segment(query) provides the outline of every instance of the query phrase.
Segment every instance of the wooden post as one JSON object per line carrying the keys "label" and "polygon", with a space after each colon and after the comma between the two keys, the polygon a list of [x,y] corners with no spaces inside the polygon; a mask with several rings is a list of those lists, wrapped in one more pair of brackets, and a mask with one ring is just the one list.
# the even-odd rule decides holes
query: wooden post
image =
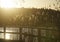
{"label": "wooden post", "polygon": [[22,40],[22,28],[20,26],[19,30],[20,28],[20,40]]}
{"label": "wooden post", "polygon": [[5,38],[6,33],[5,35],[6,32],[6,27],[4,25],[4,40]]}
{"label": "wooden post", "polygon": [[33,28],[31,28],[31,42],[33,42]]}
{"label": "wooden post", "polygon": [[41,35],[40,28],[38,28],[38,42],[41,42]]}

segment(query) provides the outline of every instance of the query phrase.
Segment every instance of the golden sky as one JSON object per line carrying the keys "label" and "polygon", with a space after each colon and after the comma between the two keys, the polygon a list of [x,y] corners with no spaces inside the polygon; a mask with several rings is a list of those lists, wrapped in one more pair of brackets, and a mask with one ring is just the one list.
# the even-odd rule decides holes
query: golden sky
{"label": "golden sky", "polygon": [[[23,7],[28,8],[34,7],[35,8],[41,8],[45,7],[46,8],[50,8],[54,9],[56,7],[54,6],[59,7],[60,3],[59,0],[55,1],[57,0],[0,0],[0,7],[4,7],[7,8],[5,7],[9,8],[13,8],[11,7],[15,8],[19,8]],[[55,4],[55,6],[52,5]],[[48,6],[51,5],[51,7]],[[58,2],[58,6],[57,4]]]}

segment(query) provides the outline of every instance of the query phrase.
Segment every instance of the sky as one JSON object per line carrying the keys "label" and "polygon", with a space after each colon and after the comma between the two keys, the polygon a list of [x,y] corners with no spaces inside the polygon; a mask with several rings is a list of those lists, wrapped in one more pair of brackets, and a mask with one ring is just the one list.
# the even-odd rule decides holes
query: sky
{"label": "sky", "polygon": [[[59,3],[60,0],[25,0],[26,4],[25,2],[25,8],[27,4],[28,8],[29,7],[41,8],[49,8],[55,9],[57,7],[57,8],[60,7],[60,1]],[[58,4],[59,5],[57,5],[57,4]],[[54,5],[55,5],[55,6],[54,7]],[[51,7],[49,7],[49,6],[50,6]]]}
{"label": "sky", "polygon": [[[25,8],[52,8],[52,9],[55,9],[57,7],[59,10],[60,8],[58,8],[58,7],[60,7],[60,0],[11,0],[11,2],[10,3],[8,2],[9,4],[8,5],[12,5],[13,6],[14,5],[14,7],[18,7],[18,8],[25,7]],[[3,2],[1,2],[1,0],[0,0],[0,7],[1,7],[2,3],[4,3],[5,2],[6,3],[7,1],[3,0]],[[13,3],[13,5],[11,3]],[[50,6],[50,7],[49,7]]]}

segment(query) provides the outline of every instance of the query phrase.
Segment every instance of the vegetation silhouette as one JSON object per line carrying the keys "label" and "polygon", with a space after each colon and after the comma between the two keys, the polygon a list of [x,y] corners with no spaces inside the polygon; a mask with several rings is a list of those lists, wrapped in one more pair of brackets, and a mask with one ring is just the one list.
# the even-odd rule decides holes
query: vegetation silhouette
{"label": "vegetation silhouette", "polygon": [[[57,38],[60,42],[60,40],[59,36],[60,38],[59,34],[60,36],[59,30],[60,32],[60,11],[56,10],[48,9],[40,8],[42,9],[30,8],[16,8],[12,10],[14,10],[12,13],[11,10],[8,14],[12,14],[13,15],[7,16],[7,19],[4,15],[3,17],[3,14],[6,14],[8,13],[6,13],[3,12],[3,9],[0,10],[0,26],[3,27],[1,26],[5,27],[3,26],[10,27],[26,27],[27,29],[27,27],[31,28],[31,27],[35,28],[40,27],[51,27],[52,26],[57,27],[58,31],[58,36],[56,33],[55,36],[56,34],[55,39],[57,40]],[[26,33],[25,32],[25,34],[26,34]],[[22,41],[23,41],[23,40],[22,39]],[[58,41],[56,41],[56,42],[57,42]]]}

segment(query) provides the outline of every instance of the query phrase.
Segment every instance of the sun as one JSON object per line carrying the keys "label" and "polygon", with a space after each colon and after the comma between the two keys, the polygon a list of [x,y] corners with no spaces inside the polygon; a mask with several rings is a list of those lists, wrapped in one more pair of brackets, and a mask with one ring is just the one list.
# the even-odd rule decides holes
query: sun
{"label": "sun", "polygon": [[10,8],[21,7],[20,5],[16,4],[17,3],[12,0],[0,0],[0,7],[3,8]]}
{"label": "sun", "polygon": [[0,0],[0,8],[20,8],[25,7],[24,3],[25,4],[23,1],[23,0]]}
{"label": "sun", "polygon": [[9,40],[7,39],[10,39],[10,34],[6,33],[5,38],[5,39]]}

